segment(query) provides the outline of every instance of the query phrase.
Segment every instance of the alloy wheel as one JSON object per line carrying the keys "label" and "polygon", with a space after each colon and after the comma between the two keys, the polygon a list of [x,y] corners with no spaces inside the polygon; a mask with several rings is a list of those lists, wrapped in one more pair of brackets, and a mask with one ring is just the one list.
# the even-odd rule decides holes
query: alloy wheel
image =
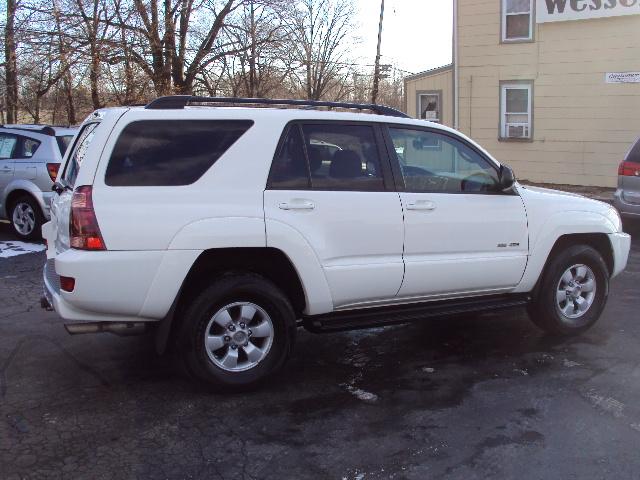
{"label": "alloy wheel", "polygon": [[571,321],[574,321],[585,315],[592,305],[594,301],[596,293],[596,278],[592,269],[584,264],[577,264],[568,268],[561,277],[558,283],[556,294],[556,303],[559,310],[563,317]]}
{"label": "alloy wheel", "polygon": [[259,306],[250,302],[234,302],[223,307],[215,313],[209,321],[205,330],[204,341],[205,349],[211,361],[218,367],[226,371],[233,372],[245,371],[253,368],[266,357],[273,343],[274,331],[273,323],[267,312]]}
{"label": "alloy wheel", "polygon": [[14,207],[12,217],[13,224],[20,235],[27,236],[33,232],[36,222],[36,215],[31,205],[25,202],[19,202]]}

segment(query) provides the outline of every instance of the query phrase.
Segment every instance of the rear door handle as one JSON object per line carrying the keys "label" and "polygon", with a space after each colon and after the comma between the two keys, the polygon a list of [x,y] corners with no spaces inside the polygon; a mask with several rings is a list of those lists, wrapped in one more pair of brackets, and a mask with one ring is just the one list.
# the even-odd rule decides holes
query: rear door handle
{"label": "rear door handle", "polygon": [[418,201],[410,203],[406,205],[407,210],[416,210],[431,211],[436,209],[436,205],[434,202],[425,200],[418,200]]}
{"label": "rear door handle", "polygon": [[278,207],[283,210],[312,210],[315,208],[315,204],[310,201],[291,201],[289,202],[284,202],[279,204]]}

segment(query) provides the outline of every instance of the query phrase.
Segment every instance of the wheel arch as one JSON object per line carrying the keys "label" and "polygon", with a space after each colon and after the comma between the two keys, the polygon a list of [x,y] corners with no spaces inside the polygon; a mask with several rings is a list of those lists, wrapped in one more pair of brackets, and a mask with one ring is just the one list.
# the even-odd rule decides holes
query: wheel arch
{"label": "wheel arch", "polygon": [[168,315],[163,319],[162,324],[158,331],[156,346],[159,352],[165,351],[169,338],[174,338],[181,321],[181,317],[187,305],[217,276],[234,272],[243,272],[252,273],[262,276],[272,282],[288,297],[297,319],[301,317],[307,305],[307,298],[302,280],[293,263],[283,251],[273,247],[241,247],[239,248],[217,248],[205,250],[201,253],[192,265],[184,280]]}
{"label": "wheel arch", "polygon": [[536,295],[542,280],[542,278],[549,264],[560,252],[569,247],[577,245],[586,245],[595,249],[602,257],[607,267],[610,276],[614,270],[614,255],[612,246],[607,234],[594,232],[595,233],[571,233],[562,235],[557,238],[547,257],[543,267],[534,286],[533,292],[534,296]]}
{"label": "wheel arch", "polygon": [[4,204],[4,212],[7,218],[10,218],[10,209],[13,204],[19,197],[24,196],[28,196],[34,199],[39,206],[40,204],[37,199],[33,194],[33,193],[27,190],[21,188],[17,188],[8,193],[6,200]]}

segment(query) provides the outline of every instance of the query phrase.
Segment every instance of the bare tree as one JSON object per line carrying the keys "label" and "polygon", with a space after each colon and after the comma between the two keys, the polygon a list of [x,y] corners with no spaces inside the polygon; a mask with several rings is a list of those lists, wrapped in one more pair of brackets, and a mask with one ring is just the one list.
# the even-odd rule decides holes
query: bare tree
{"label": "bare tree", "polygon": [[6,19],[4,40],[5,54],[5,93],[6,123],[16,123],[18,116],[18,75],[16,54],[17,46],[15,24],[16,26],[17,0],[7,0],[6,7]]}
{"label": "bare tree", "polygon": [[215,62],[228,55],[238,53],[231,44],[221,41],[221,34],[228,16],[241,4],[243,0],[226,0],[219,2],[213,0],[197,2],[193,0],[132,0],[135,16],[130,19],[131,24],[120,27],[138,35],[141,41],[138,47],[131,50],[132,59],[150,76],[158,95],[173,93],[191,93],[197,76]]}
{"label": "bare tree", "polygon": [[329,94],[335,99],[343,98],[347,92],[348,78],[350,74],[347,58],[348,47],[356,40],[351,36],[354,28],[353,20],[357,14],[352,0],[301,0],[292,8],[289,28],[290,42],[292,46],[292,59],[301,66],[294,78],[300,86],[308,99],[318,100]]}
{"label": "bare tree", "polygon": [[106,0],[74,0],[74,5],[81,19],[80,25],[81,31],[81,42],[88,48],[89,64],[89,73],[90,89],[93,108],[96,109],[101,108],[102,104],[100,100],[99,85],[103,46],[107,35],[109,31],[109,26],[113,18],[114,14],[108,10],[108,5]]}
{"label": "bare tree", "polygon": [[21,68],[22,88],[20,106],[25,109],[32,118],[34,123],[39,123],[41,120],[41,111],[43,99],[68,71],[64,68],[60,68],[60,64],[57,60],[57,55],[55,43],[50,41],[40,45],[36,43],[29,44],[24,56],[26,60]]}
{"label": "bare tree", "polygon": [[224,65],[224,71],[235,95],[241,94],[250,97],[265,97],[280,89],[282,85],[290,75],[292,71],[291,66],[282,59],[286,57],[287,44],[286,31],[281,18],[286,14],[287,1],[283,0],[246,0],[239,11],[234,25],[227,29],[230,40],[235,44],[238,54],[228,58]]}

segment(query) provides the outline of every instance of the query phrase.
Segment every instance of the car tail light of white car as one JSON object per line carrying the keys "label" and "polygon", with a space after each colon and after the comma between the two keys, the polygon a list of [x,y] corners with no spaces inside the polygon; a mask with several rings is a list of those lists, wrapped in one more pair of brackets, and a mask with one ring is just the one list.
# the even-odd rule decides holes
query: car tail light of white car
{"label": "car tail light of white car", "polygon": [[106,246],[102,237],[93,206],[92,197],[92,186],[80,186],[75,189],[71,202],[70,225],[70,247],[83,250],[106,250]]}

